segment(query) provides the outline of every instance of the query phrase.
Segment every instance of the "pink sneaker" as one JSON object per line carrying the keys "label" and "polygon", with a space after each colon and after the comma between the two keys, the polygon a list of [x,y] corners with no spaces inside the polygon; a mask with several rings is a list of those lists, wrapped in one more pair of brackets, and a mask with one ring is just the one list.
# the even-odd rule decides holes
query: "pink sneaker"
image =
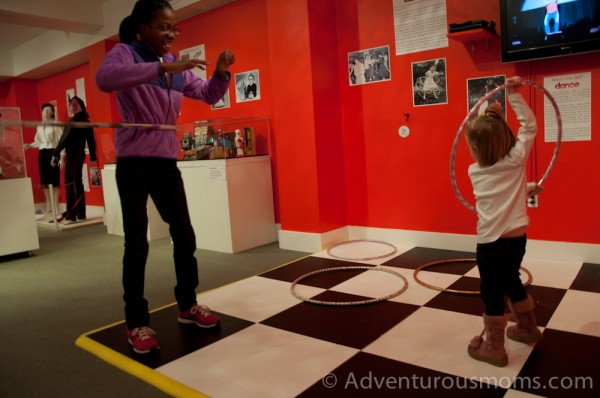
{"label": "pink sneaker", "polygon": [[137,353],[143,354],[150,352],[154,348],[159,349],[159,345],[154,336],[156,333],[154,330],[146,326],[135,328],[132,330],[127,330],[128,341],[132,346],[133,350]]}
{"label": "pink sneaker", "polygon": [[214,315],[209,312],[209,307],[202,305],[194,304],[189,310],[181,312],[178,317],[178,322],[185,324],[191,324],[193,323],[200,327],[207,328],[216,326],[219,322],[219,317]]}

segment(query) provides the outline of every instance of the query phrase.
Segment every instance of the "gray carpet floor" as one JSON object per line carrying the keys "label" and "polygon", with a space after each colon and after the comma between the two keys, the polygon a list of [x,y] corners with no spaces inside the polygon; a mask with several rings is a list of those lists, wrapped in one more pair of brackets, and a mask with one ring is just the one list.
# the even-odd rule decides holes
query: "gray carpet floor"
{"label": "gray carpet floor", "polygon": [[[82,334],[123,320],[121,276],[121,260],[123,252],[123,238],[107,234],[105,225],[94,225],[89,227],[63,232],[40,230],[40,249],[28,254],[0,257],[0,398],[23,397],[166,397],[164,393],[75,346],[75,340]],[[199,264],[200,283],[197,293],[216,288],[260,273],[303,257],[310,253],[282,250],[274,243],[236,254],[229,254],[200,250],[196,252]],[[174,303],[173,290],[175,282],[170,239],[151,241],[146,274],[146,294],[151,310]]]}

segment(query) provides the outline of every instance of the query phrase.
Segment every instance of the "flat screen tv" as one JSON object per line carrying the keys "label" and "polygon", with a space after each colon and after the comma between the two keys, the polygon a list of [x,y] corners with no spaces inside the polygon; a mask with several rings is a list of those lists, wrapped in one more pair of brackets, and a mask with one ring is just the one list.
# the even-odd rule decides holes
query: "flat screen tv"
{"label": "flat screen tv", "polygon": [[560,56],[600,50],[600,0],[500,0],[502,62],[512,62]]}

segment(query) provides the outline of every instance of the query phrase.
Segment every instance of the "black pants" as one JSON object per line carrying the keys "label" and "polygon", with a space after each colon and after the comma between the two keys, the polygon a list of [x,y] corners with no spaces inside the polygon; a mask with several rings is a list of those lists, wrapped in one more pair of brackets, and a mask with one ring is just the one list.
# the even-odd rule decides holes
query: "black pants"
{"label": "black pants", "polygon": [[504,293],[508,296],[513,303],[526,299],[526,293],[519,276],[520,272],[521,263],[525,253],[526,241],[526,234],[521,237],[515,238],[501,238],[494,242],[477,245],[477,265],[479,270],[481,285],[480,283],[481,294],[485,307],[485,314],[492,316],[499,316],[504,315]]}
{"label": "black pants", "polygon": [[175,298],[181,311],[188,310],[196,301],[195,289],[198,285],[198,268],[195,256],[196,244],[195,235],[191,224],[183,182],[175,160],[136,158],[127,158],[117,160],[116,179],[121,203],[125,238],[125,247],[123,261],[123,281],[126,325],[130,329],[149,324],[148,302],[144,297],[145,266],[149,250],[147,238],[148,219],[147,212],[147,201],[150,196],[163,220],[169,224],[169,230],[173,242],[176,283],[174,290]]}
{"label": "black pants", "polygon": [[86,208],[85,195],[82,177],[82,169],[85,159],[85,154],[81,154],[75,155],[71,154],[67,154],[64,175],[64,183],[67,197],[66,210],[64,214],[64,219],[75,221],[77,218],[82,219],[86,219]]}

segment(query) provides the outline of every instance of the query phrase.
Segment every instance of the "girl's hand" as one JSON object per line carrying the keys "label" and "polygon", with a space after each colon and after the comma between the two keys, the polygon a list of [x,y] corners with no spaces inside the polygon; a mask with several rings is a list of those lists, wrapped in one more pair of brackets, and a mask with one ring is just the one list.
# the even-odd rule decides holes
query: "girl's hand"
{"label": "girl's hand", "polygon": [[217,65],[215,73],[222,79],[227,79],[227,72],[229,68],[235,61],[235,56],[230,50],[226,49],[219,56],[217,60]]}
{"label": "girl's hand", "polygon": [[519,88],[523,85],[522,78],[518,76],[514,76],[514,77],[509,78],[506,80],[507,88],[507,93],[510,94],[517,92],[518,88]]}
{"label": "girl's hand", "polygon": [[173,62],[165,63],[161,63],[161,71],[164,73],[172,73],[170,74],[178,73],[198,67],[204,71],[208,62],[204,60],[194,59],[187,59],[185,60],[180,60]]}
{"label": "girl's hand", "polygon": [[540,194],[543,190],[543,187],[534,182],[528,182],[527,185],[527,196],[530,197]]}

